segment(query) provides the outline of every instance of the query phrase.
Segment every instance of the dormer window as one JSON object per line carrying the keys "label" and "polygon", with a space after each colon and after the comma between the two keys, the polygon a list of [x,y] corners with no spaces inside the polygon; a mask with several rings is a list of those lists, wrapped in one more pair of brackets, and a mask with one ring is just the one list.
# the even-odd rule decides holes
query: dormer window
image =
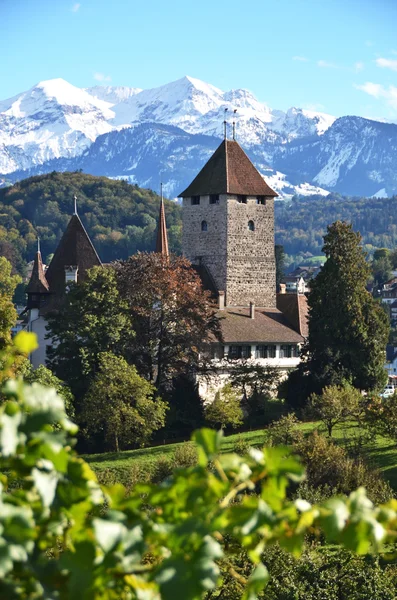
{"label": "dormer window", "polygon": [[247,196],[245,195],[238,195],[237,197],[237,201],[240,203],[247,204]]}
{"label": "dormer window", "polygon": [[206,221],[202,221],[201,224],[201,231],[206,232],[208,231],[208,225]]}
{"label": "dormer window", "polygon": [[214,205],[215,204],[219,204],[219,194],[213,194],[209,196],[211,197],[210,198],[209,203]]}
{"label": "dormer window", "polygon": [[198,195],[194,196],[192,196],[191,199],[191,205],[199,205],[200,203],[200,196]]}
{"label": "dormer window", "polygon": [[266,205],[266,200],[265,196],[257,196],[257,204],[260,205]]}
{"label": "dormer window", "polygon": [[251,221],[248,221],[248,227],[249,231],[254,231],[255,229],[255,225],[253,220],[249,220]]}

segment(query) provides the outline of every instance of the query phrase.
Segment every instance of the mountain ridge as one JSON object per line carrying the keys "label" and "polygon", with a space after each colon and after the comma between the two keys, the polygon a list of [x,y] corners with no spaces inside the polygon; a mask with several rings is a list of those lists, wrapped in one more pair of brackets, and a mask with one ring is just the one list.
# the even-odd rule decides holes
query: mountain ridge
{"label": "mountain ridge", "polygon": [[281,198],[301,193],[326,195],[330,191],[371,195],[381,191],[391,195],[397,190],[397,181],[391,165],[397,157],[397,126],[357,117],[336,117],[324,113],[293,107],[284,112],[259,101],[248,89],[223,90],[200,80],[187,76],[176,81],[145,90],[123,86],[97,86],[80,89],[62,79],[44,81],[11,99],[0,101],[0,177],[13,181],[28,175],[49,172],[55,168],[71,170],[88,169],[95,174],[127,179],[144,187],[159,189],[160,175],[169,196],[176,196],[191,176],[196,174],[222,139],[225,108],[228,116],[228,134],[231,134],[232,120],[236,119],[237,139],[261,173],[274,185]]}

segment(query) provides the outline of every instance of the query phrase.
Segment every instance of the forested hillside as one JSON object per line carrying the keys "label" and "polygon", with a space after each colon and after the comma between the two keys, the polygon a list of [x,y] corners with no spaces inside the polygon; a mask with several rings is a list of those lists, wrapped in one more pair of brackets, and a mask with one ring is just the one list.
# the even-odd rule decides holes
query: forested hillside
{"label": "forested hillside", "polygon": [[[73,212],[75,194],[77,197],[78,212],[103,262],[107,262],[119,258],[125,258],[139,250],[150,250],[154,248],[160,198],[153,191],[141,189],[124,181],[112,180],[105,177],[96,177],[80,172],[50,173],[50,174],[28,178],[10,187],[0,189],[0,254],[7,257],[18,271],[22,271],[25,263],[33,258],[37,245],[37,236],[40,236],[42,253],[44,260],[53,252]],[[180,252],[181,227],[179,207],[173,202],[166,200],[166,212],[170,246],[173,251]]]}
{"label": "forested hillside", "polygon": [[[152,250],[154,247],[160,197],[150,190],[141,189],[124,181],[93,176],[80,172],[53,173],[31,177],[12,186],[0,189],[0,255],[4,255],[10,260],[17,271],[22,272],[27,262],[33,259],[39,235],[44,261],[53,253],[73,211],[73,196],[77,196],[78,212],[102,260],[106,262],[119,258],[125,258],[139,250]],[[326,226],[338,219],[351,221],[354,229],[361,232],[367,251],[382,247],[393,249],[397,246],[397,196],[389,199],[351,198],[331,194],[327,197],[294,197],[291,202],[278,201],[275,205],[276,243],[284,245],[289,264],[301,262],[311,255],[320,255]],[[166,215],[171,249],[177,253],[181,252],[181,208],[174,202],[166,201]]]}
{"label": "forested hillside", "polygon": [[319,196],[307,198],[294,197],[290,203],[276,202],[276,243],[284,245],[286,254],[297,257],[297,262],[308,252],[315,256],[320,254],[323,243],[323,236],[326,231],[326,226],[338,220],[345,220],[352,223],[353,229],[360,232],[363,237],[363,242],[366,250],[371,253],[376,248],[385,248],[394,249],[397,245],[397,196],[388,199],[366,198],[354,198],[331,194],[326,198]]}

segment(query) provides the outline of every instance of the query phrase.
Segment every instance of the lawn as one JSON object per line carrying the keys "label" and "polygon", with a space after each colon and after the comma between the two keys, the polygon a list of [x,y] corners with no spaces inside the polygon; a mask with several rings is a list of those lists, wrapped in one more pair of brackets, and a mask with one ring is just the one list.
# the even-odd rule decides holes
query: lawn
{"label": "lawn", "polygon": [[[99,473],[107,469],[115,470],[120,473],[138,466],[140,470],[152,469],[154,463],[165,458],[172,458],[176,450],[182,443],[177,443],[127,451],[88,455],[84,456],[85,460],[91,464],[95,471]],[[365,446],[365,452],[368,462],[373,466],[379,469],[390,483],[393,489],[397,490],[397,444],[388,438],[377,436],[375,440]],[[264,444],[266,437],[266,429],[227,435],[223,447],[226,452],[234,451],[236,444],[243,441],[253,446],[259,447]],[[335,427],[333,437],[338,443],[352,445],[357,437],[359,430],[356,425],[350,423]],[[322,433],[326,433],[324,428],[319,422],[301,423],[300,428],[307,433],[317,428]]]}

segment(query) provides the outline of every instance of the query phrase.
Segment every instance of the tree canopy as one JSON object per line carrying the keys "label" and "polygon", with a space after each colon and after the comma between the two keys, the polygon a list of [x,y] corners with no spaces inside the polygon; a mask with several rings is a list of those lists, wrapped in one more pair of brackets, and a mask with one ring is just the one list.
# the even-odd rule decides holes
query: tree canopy
{"label": "tree canopy", "polygon": [[86,426],[86,430],[89,436],[103,434],[104,439],[111,444],[117,452],[121,447],[125,448],[143,445],[149,440],[152,433],[164,426],[167,405],[155,396],[155,388],[146,380],[138,375],[135,367],[130,365],[122,358],[108,352],[99,354],[98,370],[84,399],[80,419]]}

